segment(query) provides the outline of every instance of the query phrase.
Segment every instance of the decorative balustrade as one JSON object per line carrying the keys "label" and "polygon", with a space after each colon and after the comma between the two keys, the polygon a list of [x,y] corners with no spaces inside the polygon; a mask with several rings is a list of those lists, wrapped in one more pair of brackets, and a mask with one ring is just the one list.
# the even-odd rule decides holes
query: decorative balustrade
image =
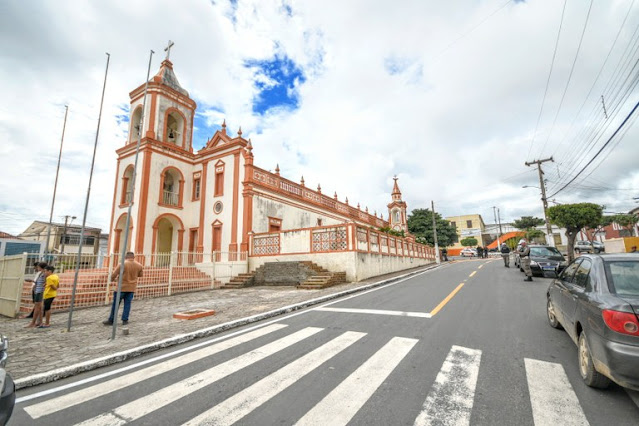
{"label": "decorative balustrade", "polygon": [[178,206],[179,196],[179,194],[174,192],[167,191],[163,191],[163,198],[162,202],[164,205],[177,206]]}
{"label": "decorative balustrade", "polygon": [[372,226],[381,228],[389,225],[389,223],[375,216],[348,205],[315,191],[259,168],[253,166],[249,178],[257,184],[272,188],[295,198],[318,205],[355,220],[365,222]]}

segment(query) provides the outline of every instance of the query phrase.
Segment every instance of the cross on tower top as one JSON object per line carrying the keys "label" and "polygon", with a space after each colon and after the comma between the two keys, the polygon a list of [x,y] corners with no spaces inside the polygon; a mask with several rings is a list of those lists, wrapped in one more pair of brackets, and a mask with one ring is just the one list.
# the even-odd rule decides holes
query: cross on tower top
{"label": "cross on tower top", "polygon": [[174,43],[170,39],[167,46],[164,50],[166,53],[167,51],[166,60],[169,60],[170,53],[170,49],[173,47]]}

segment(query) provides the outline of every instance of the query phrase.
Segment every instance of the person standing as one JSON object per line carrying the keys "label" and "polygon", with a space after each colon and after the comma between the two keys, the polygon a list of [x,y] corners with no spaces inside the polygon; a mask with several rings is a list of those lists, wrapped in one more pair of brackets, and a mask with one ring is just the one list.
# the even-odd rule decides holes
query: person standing
{"label": "person standing", "polygon": [[43,262],[38,264],[39,274],[36,274],[33,280],[26,280],[29,281],[33,281],[34,285],[33,292],[34,292],[33,297],[34,304],[33,317],[31,322],[26,328],[31,328],[38,327],[42,324],[43,310],[43,296],[45,284],[45,280],[44,269],[47,265]]}
{"label": "person standing", "polygon": [[488,249],[486,245],[483,249],[483,258],[487,258],[488,256]]}
{"label": "person standing", "polygon": [[44,309],[45,323],[39,326],[39,328],[49,328],[50,326],[51,306],[54,300],[57,295],[57,290],[59,286],[59,279],[58,275],[54,273],[55,269],[53,266],[46,266],[44,273],[46,278],[45,285],[45,289],[43,297],[44,298],[43,303]]}
{"label": "person standing", "polygon": [[483,248],[481,246],[477,246],[476,250],[477,254],[478,259],[479,258],[482,258],[483,252]]}
{"label": "person standing", "polygon": [[447,256],[448,252],[446,248],[443,248],[441,252],[442,253],[443,261],[448,261],[448,257]]}
{"label": "person standing", "polygon": [[[132,302],[137,286],[138,278],[143,276],[143,266],[135,260],[135,254],[132,252],[127,252],[125,256],[120,297],[120,302],[124,301],[123,305],[122,324],[127,326]],[[103,321],[103,325],[112,325],[117,315],[115,311],[117,295],[117,287],[114,293],[110,316],[108,320]],[[111,275],[111,281],[115,281],[118,277],[120,273],[120,264]]]}
{"label": "person standing", "polygon": [[502,242],[500,249],[501,255],[504,261],[504,266],[508,268],[509,268],[510,258],[510,249],[505,242],[503,244]]}
{"label": "person standing", "polygon": [[47,262],[42,262],[36,261],[33,266],[34,266],[35,274],[33,279],[25,279],[26,282],[31,282],[32,284],[31,292],[32,296],[32,301],[34,305],[29,315],[24,318],[33,318],[35,308],[35,282],[39,276],[39,275],[43,273],[44,269],[47,265]]}
{"label": "person standing", "polygon": [[526,276],[525,281],[533,281],[532,276],[532,271],[530,265],[530,248],[525,240],[521,242],[521,247],[519,253],[520,259],[520,263],[523,269]]}

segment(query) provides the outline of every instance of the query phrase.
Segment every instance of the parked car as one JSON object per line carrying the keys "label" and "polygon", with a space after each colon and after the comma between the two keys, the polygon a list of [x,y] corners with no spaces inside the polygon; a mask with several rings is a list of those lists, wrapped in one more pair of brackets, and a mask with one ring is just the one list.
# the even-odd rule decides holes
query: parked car
{"label": "parked car", "polygon": [[596,253],[605,252],[605,247],[603,243],[596,241],[591,242],[586,240],[575,241],[574,251],[577,253]]}
{"label": "parked car", "polygon": [[5,425],[11,416],[15,402],[15,385],[10,375],[6,372],[5,367],[8,355],[8,340],[5,336],[1,336],[0,343],[0,388],[1,392],[0,395],[0,425]]}
{"label": "parked car", "polygon": [[578,347],[577,354],[577,363],[581,377],[588,386],[606,388],[611,380],[623,387],[639,390],[639,254],[624,253],[611,255],[587,254],[581,256],[567,266],[564,270],[550,285],[547,291],[547,315],[550,326],[557,328],[563,327]]}
{"label": "parked car", "polygon": [[563,255],[554,247],[545,245],[530,245],[530,266],[534,276],[556,277],[566,266],[567,262]]}
{"label": "parked car", "polygon": [[460,253],[461,256],[464,257],[471,257],[476,256],[476,250],[468,247],[467,247],[463,249],[462,249]]}

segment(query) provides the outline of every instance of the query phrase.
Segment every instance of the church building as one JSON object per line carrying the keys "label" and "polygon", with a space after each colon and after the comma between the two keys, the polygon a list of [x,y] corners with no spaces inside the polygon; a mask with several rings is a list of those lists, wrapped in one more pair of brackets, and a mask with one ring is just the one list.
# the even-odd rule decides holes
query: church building
{"label": "church building", "polygon": [[[130,92],[130,129],[125,144],[117,150],[117,163],[111,220],[109,249],[112,254],[122,252],[128,210],[131,202],[128,249],[140,254],[171,253],[225,253],[223,257],[210,257],[210,261],[244,262],[249,272],[262,263],[257,257],[269,259],[307,258],[329,267],[341,269],[340,260],[322,260],[320,254],[332,253],[371,254],[399,258],[410,258],[410,266],[416,266],[412,259],[433,261],[432,248],[417,243],[408,233],[406,204],[403,200],[396,177],[388,206],[388,220],[355,206],[323,193],[319,186],[315,189],[306,187],[303,179],[298,183],[281,176],[278,166],[273,173],[254,165],[253,143],[243,137],[241,127],[234,136],[227,131],[226,122],[208,141],[202,149],[194,151],[192,137],[196,104],[178,81],[167,55],[156,75],[148,82],[146,108],[143,112],[145,83]],[[141,141],[135,186],[133,181],[136,146],[140,135]],[[382,227],[404,232],[405,238],[392,236],[378,231]],[[360,278],[364,275],[352,272],[350,278]]]}

